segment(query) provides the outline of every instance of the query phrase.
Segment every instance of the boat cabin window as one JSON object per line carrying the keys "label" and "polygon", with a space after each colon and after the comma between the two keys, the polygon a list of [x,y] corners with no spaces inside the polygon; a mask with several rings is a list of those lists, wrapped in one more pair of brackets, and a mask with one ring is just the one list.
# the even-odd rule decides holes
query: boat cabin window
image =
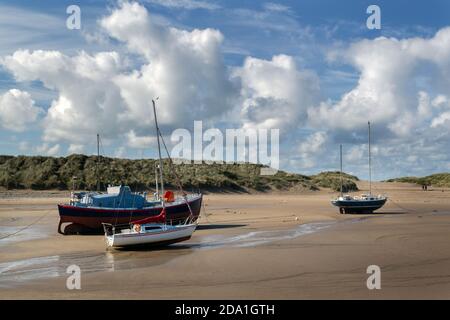
{"label": "boat cabin window", "polygon": [[161,229],[159,226],[147,226],[149,227],[145,227],[146,232],[147,231]]}

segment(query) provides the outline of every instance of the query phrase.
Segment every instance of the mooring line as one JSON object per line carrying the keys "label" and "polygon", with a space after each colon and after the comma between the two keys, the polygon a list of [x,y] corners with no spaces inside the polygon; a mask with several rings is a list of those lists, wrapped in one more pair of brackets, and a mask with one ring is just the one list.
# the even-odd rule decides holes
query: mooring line
{"label": "mooring line", "polygon": [[48,210],[45,214],[40,217],[28,225],[18,230],[17,231],[10,234],[5,235],[7,236],[0,237],[0,240],[2,240],[17,234],[25,230],[38,222],[48,215],[51,211],[52,210]]}
{"label": "mooring line", "polygon": [[206,206],[203,200],[202,202],[203,212],[205,214],[201,216],[204,216],[208,224],[212,224],[211,223],[208,218],[208,215],[206,211]]}
{"label": "mooring line", "polygon": [[[390,197],[387,197],[388,202],[389,201],[399,208],[406,211],[419,213],[419,211],[414,209],[409,209],[402,206],[395,201]],[[372,187],[372,188],[379,192],[381,192],[379,189],[373,186]],[[381,194],[383,193],[379,193]]]}

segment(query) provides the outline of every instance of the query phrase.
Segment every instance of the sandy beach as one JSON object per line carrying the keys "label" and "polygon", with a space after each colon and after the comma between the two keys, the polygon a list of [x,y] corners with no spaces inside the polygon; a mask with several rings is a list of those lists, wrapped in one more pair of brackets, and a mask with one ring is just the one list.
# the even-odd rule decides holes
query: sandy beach
{"label": "sandy beach", "polygon": [[[0,238],[13,233],[42,217],[39,221],[21,232],[0,240],[0,299],[241,299],[400,299],[450,299],[450,189],[434,189],[424,192],[419,186],[399,183],[375,183],[376,190],[383,190],[392,200],[373,215],[342,215],[329,203],[335,194],[327,190],[294,194],[209,194],[205,196],[205,209],[198,228],[190,240],[164,249],[130,251],[120,250],[106,250],[103,235],[63,236],[56,232],[58,222],[57,203],[67,201],[69,192],[1,192],[0,197]],[[66,289],[67,266],[77,264],[82,269],[81,290]],[[369,265],[378,265],[381,269],[381,290],[368,290],[366,269]],[[368,186],[361,181],[358,186],[363,190]]]}

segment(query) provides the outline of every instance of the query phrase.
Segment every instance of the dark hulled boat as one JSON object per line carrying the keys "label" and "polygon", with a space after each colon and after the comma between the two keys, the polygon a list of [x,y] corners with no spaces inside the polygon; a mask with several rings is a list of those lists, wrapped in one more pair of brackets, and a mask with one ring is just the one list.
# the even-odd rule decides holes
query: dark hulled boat
{"label": "dark hulled boat", "polygon": [[[67,234],[71,230],[84,231],[102,229],[102,223],[118,224],[128,223],[138,220],[151,217],[157,217],[161,212],[163,208],[162,201],[156,196],[152,201],[146,201],[146,193],[132,193],[128,186],[122,186],[118,187],[109,187],[106,194],[93,192],[74,194],[69,204],[58,204],[58,209],[60,217],[60,221],[58,227],[58,232],[62,234]],[[166,218],[171,223],[176,224],[190,216],[189,206],[195,219],[199,216],[201,208],[202,194],[188,194],[185,198],[181,196],[176,198],[172,196],[170,191],[167,191],[165,197]],[[66,223],[73,224],[68,230],[61,230],[62,225]]]}
{"label": "dark hulled boat", "polygon": [[361,197],[354,197],[347,195],[341,196],[334,200],[332,200],[332,204],[340,208],[340,213],[344,214],[347,213],[372,213],[383,206],[387,200],[387,198],[383,196],[362,195]]}
{"label": "dark hulled boat", "polygon": [[345,195],[343,194],[342,171],[342,144],[340,147],[340,163],[341,185],[340,196],[330,202],[334,205],[338,207],[341,214],[352,213],[372,213],[376,210],[380,208],[385,204],[387,200],[386,196],[379,195],[375,196],[371,194],[371,154],[370,150],[371,144],[371,139],[370,122],[368,122],[368,133],[369,175],[369,194],[364,194],[359,197],[355,196]]}

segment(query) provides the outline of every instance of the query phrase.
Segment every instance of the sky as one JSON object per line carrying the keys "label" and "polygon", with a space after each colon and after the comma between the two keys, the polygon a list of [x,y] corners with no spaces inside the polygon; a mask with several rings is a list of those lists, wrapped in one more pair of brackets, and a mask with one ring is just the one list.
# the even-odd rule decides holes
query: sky
{"label": "sky", "polygon": [[[162,130],[171,148],[170,135],[175,129],[184,128],[192,131],[195,120],[202,120],[204,129],[280,129],[280,168],[292,172],[310,174],[339,168],[339,144],[343,145],[345,171],[367,179],[367,121],[372,123],[373,178],[379,180],[401,176],[419,176],[450,171],[450,1],[440,0],[415,2],[403,0],[385,1],[258,1],[154,0],[132,1],[0,1],[0,154],[65,156],[74,153],[92,154],[96,152],[96,133],[101,135],[101,152],[106,156],[133,158],[151,158],[157,156],[150,100],[158,96],[158,112]],[[66,8],[77,4],[81,11],[81,29],[66,28]],[[368,6],[377,4],[381,11],[381,29],[369,29],[366,24]]]}

